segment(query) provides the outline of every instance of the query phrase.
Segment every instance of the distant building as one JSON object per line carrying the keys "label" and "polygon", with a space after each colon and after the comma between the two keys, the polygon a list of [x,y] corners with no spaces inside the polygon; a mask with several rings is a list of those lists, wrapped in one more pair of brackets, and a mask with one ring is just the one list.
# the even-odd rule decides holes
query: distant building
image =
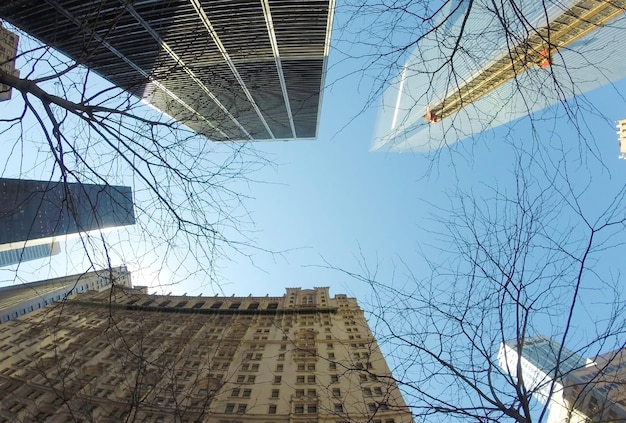
{"label": "distant building", "polygon": [[27,246],[20,248],[16,248],[8,250],[0,251],[0,267],[4,267],[38,259],[47,258],[60,253],[60,242],[52,241],[45,244]]}
{"label": "distant building", "polygon": [[276,140],[313,138],[317,135],[334,11],[334,0],[318,0],[278,2],[265,0],[247,1],[203,1],[165,2],[161,1],[107,2],[100,0],[62,0],[34,3],[30,0],[0,1],[0,16],[30,34],[98,73],[119,87],[138,97],[179,122],[214,141]]}
{"label": "distant building", "polygon": [[72,183],[67,184],[56,182],[0,178],[0,251],[13,250],[35,245],[48,244],[61,236],[114,227],[135,224],[131,187]]}
{"label": "distant building", "polygon": [[626,119],[617,121],[617,130],[619,146],[619,153],[620,151],[619,158],[622,159],[626,159]]}
{"label": "distant building", "polygon": [[[548,338],[540,336],[521,340],[510,340],[501,345],[498,357],[500,367],[517,379],[519,366],[525,387],[541,404],[547,404],[549,412],[547,423],[584,423],[601,422],[624,421],[626,417],[626,355],[622,350],[599,356],[594,360],[586,359]],[[521,356],[517,353],[522,343]]]}
{"label": "distant building", "polygon": [[409,423],[413,420],[380,350],[355,299],[342,295],[329,296],[328,288],[301,289],[289,287],[282,297],[197,297],[150,295],[134,290],[116,288],[105,292],[81,294],[74,299],[24,316],[0,326],[0,418],[9,421],[56,421],[76,420],[115,423],[122,421],[147,422],[270,423]]}
{"label": "distant building", "polygon": [[39,281],[0,287],[0,325],[36,310],[73,297],[77,294],[92,291],[110,290],[112,283],[116,286],[131,288],[131,275],[125,266],[114,268],[106,269]]}
{"label": "distant building", "polygon": [[[0,72],[4,72],[16,76],[20,75],[17,69],[16,71],[15,62],[19,38],[17,35],[5,28],[4,28],[0,22]],[[10,86],[0,83],[0,101],[10,100],[12,93],[12,89]]]}

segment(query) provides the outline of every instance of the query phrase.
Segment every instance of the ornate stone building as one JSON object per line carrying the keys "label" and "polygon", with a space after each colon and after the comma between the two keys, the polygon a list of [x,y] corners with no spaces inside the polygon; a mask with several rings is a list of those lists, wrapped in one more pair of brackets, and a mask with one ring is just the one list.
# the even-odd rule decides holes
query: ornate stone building
{"label": "ornate stone building", "polygon": [[91,422],[274,422],[331,423],[346,422],[407,423],[413,421],[356,300],[343,295],[329,296],[328,288],[303,289],[290,287],[283,297],[198,297],[149,295],[137,289],[114,288],[103,292],[88,292],[49,308],[37,310],[0,326],[0,421]]}

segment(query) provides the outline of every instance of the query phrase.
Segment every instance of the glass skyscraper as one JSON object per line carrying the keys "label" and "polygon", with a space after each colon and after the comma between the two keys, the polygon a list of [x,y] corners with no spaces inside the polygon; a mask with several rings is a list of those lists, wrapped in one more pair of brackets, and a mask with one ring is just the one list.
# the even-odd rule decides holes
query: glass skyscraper
{"label": "glass skyscraper", "polygon": [[55,237],[94,230],[134,224],[135,220],[133,206],[131,187],[72,183],[11,179],[0,179],[0,243],[0,252],[25,246],[42,244]]}

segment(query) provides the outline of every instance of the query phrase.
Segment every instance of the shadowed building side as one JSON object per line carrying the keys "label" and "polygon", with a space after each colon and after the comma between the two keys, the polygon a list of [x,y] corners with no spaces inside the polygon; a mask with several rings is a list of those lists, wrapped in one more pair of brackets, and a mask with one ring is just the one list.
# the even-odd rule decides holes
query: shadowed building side
{"label": "shadowed building side", "polygon": [[0,4],[0,17],[66,54],[73,59],[95,71],[119,87],[142,99],[186,126],[214,141],[238,141],[313,138],[317,136],[318,122],[334,9],[334,0],[314,0],[306,2],[291,0],[200,1],[194,0],[159,2],[140,0],[131,3],[108,0],[81,1],[55,0],[43,3],[32,0],[14,0]]}

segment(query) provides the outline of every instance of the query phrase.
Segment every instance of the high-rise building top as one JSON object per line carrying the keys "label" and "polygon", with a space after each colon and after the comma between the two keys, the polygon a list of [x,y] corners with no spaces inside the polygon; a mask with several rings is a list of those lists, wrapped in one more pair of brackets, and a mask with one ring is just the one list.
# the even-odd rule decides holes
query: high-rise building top
{"label": "high-rise building top", "polygon": [[158,2],[147,0],[124,2],[55,0],[42,3],[29,0],[10,0],[0,4],[0,16],[20,28],[97,72],[116,85],[137,96],[197,132],[215,141],[235,141],[310,138],[316,137],[335,0],[288,0],[202,1],[198,0]]}
{"label": "high-rise building top", "polygon": [[406,423],[414,421],[356,301],[344,295],[329,296],[328,288],[303,289],[289,288],[283,297],[198,297],[151,295],[128,289],[117,289],[85,294],[47,310],[32,313],[0,326],[0,339],[6,347],[0,348],[0,417],[12,421],[37,416],[43,421],[57,421],[71,415],[87,421],[109,422],[130,421],[153,422],[231,422]]}
{"label": "high-rise building top", "polygon": [[135,224],[131,187],[72,183],[66,183],[0,178],[0,242],[0,251],[23,247],[27,245],[34,245],[48,243],[55,237],[93,230]]}
{"label": "high-rise building top", "polygon": [[[578,423],[626,421],[626,393],[623,389],[626,383],[626,350],[622,349],[598,356],[594,360],[586,359],[562,346],[553,340],[542,336],[513,340],[502,343],[498,357],[500,367],[517,379],[521,376],[525,387],[540,402],[547,405],[549,410],[547,423]],[[518,368],[522,370],[518,377]]]}

